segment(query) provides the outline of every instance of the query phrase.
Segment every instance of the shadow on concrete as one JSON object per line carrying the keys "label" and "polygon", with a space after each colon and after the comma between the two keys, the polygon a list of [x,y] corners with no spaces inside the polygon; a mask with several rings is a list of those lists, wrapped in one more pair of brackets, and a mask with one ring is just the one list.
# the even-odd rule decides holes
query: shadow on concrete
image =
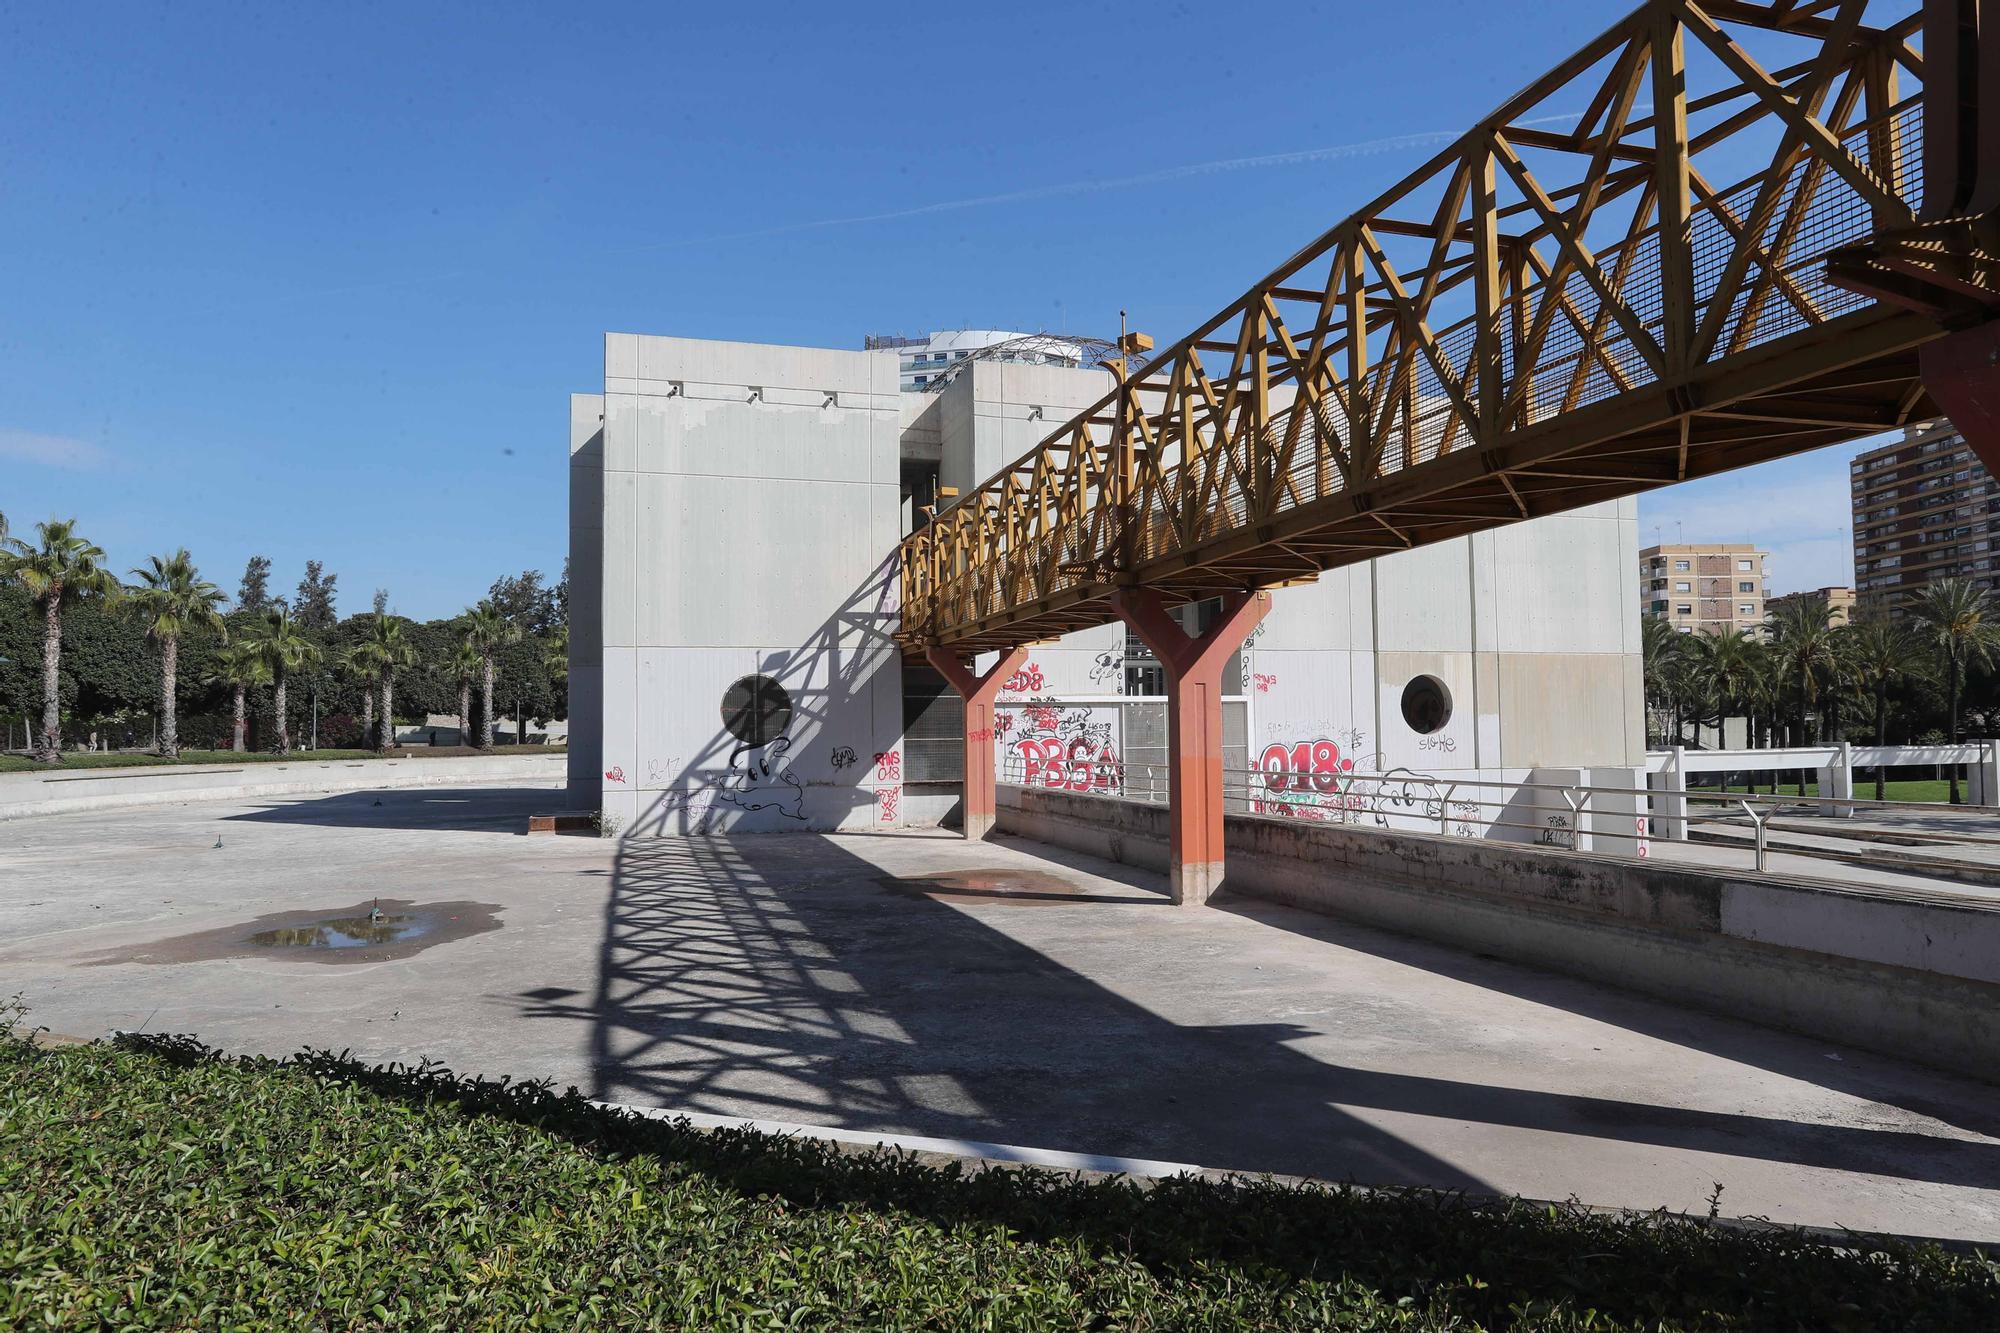
{"label": "shadow on concrete", "polygon": [[[1224,1169],[1482,1191],[1479,1177],[1370,1123],[1355,1111],[1414,1115],[1958,1185],[2000,1187],[2000,1148],[1919,1134],[1812,1123],[1351,1068],[1319,1061],[1288,1044],[1319,1033],[1289,1024],[1179,1026],[954,908],[878,887],[881,870],[821,836],[626,840],[617,855],[594,994],[556,999],[530,989],[519,994],[527,1016],[588,1025],[596,1098],[788,1121],[1187,1162]],[[1698,1015],[1663,1024],[1664,1005],[1589,985],[1291,912],[1236,909],[1259,920],[1678,1042],[1774,1066],[1802,1061],[1796,1040]],[[1094,912],[1156,909],[1083,903],[1020,910]],[[1853,1090],[1889,1104],[1906,1104],[1890,1086]],[[1966,1107],[1910,1107],[1964,1124]],[[1175,978],[1147,977],[1140,984],[1171,987]]]}
{"label": "shadow on concrete", "polygon": [[[1304,1031],[1287,1025],[1185,1030],[948,906],[879,886],[881,870],[820,835],[625,840],[611,886],[596,992],[586,1000],[525,1003],[527,1016],[588,1025],[598,1099],[788,1121],[1359,1180],[1485,1190],[1482,1180],[1328,1105],[1337,1092],[1322,1066],[1284,1046]],[[1150,904],[1033,906],[1018,911],[1157,911]]]}
{"label": "shadow on concrete", "polygon": [[[1898,1063],[1873,1053],[1692,1007],[1679,1007],[1655,997],[1540,968],[1236,894],[1211,903],[1214,908],[1297,934],[1554,1008],[1669,1043],[1924,1116],[1971,1133],[2000,1138],[2000,1102],[1989,1087],[1954,1074]],[[1889,1134],[1921,1152],[1968,1146],[1928,1136]],[[1913,1070],[1924,1085],[1963,1094],[1948,1098],[1908,1087]],[[1836,1160],[1811,1163],[1857,1170],[1876,1169]],[[1912,1178],[1954,1179],[1920,1172]],[[1911,1172],[1884,1170],[1884,1174],[1910,1176]],[[1751,1155],[1739,1147],[1717,1149]]]}
{"label": "shadow on concrete", "polygon": [[526,836],[528,815],[565,809],[565,793],[559,789],[479,786],[464,788],[432,787],[349,792],[317,797],[273,797],[254,810],[223,817],[228,822],[278,823],[330,827],[490,832]]}

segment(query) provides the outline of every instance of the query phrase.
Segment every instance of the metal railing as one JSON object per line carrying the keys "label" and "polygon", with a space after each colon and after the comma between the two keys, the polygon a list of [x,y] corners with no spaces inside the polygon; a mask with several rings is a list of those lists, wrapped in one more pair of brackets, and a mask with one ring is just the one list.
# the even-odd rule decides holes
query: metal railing
{"label": "metal railing", "polygon": [[[1223,770],[1225,808],[1229,814],[1294,819],[1360,828],[1501,841],[1632,860],[1664,855],[1705,865],[1714,861],[1672,848],[1691,842],[1746,851],[1745,866],[1769,874],[1774,854],[1825,865],[1816,877],[1839,883],[1834,865],[2000,887],[2000,811],[1938,802],[1877,801],[1854,796],[1814,797],[1692,789],[1684,791],[1567,781],[1512,780],[1408,771],[1303,773],[1230,767]],[[1005,785],[1166,805],[1170,784],[1168,766],[1084,757],[1039,762],[1010,754],[1002,763],[998,780]],[[1923,854],[1952,850],[1967,854],[1956,857]],[[1819,841],[1773,841],[1787,836]]]}

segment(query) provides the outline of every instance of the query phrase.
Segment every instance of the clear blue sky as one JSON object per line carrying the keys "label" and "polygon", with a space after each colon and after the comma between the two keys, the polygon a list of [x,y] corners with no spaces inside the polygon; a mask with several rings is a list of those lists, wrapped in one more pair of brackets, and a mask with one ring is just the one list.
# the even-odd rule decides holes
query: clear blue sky
{"label": "clear blue sky", "polygon": [[[1212,5],[168,6],[0,4],[0,504],[18,530],[47,515],[77,516],[121,570],[181,543],[229,590],[252,552],[274,558],[274,591],[289,591],[309,557],[338,573],[346,613],[383,585],[406,615],[450,615],[505,571],[561,569],[565,535],[566,394],[600,382],[603,330],[855,347],[863,334],[964,324],[1114,332],[1120,306],[1165,342],[1212,312],[1296,247],[1420,162],[1434,146],[1380,140],[1461,129],[1616,16],[1601,0],[1550,0],[1523,26],[1514,6],[1410,0],[1410,4],[1293,6],[1259,21]],[[1710,531],[1714,515],[1682,494],[1650,504],[1646,530],[1678,503],[1686,537],[1769,539],[1770,503],[1738,508],[1744,530]],[[1826,455],[1779,466],[1807,479],[1840,475],[1839,508],[1795,521],[1801,540],[1845,522],[1844,462]],[[1793,558],[1781,546],[1777,588],[1836,579]]]}

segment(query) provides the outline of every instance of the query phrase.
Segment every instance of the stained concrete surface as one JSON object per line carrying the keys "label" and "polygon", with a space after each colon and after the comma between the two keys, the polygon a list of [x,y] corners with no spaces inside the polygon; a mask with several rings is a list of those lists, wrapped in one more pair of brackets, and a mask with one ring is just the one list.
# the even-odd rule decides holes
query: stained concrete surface
{"label": "stained concrete surface", "polygon": [[[1912,1234],[2000,1241],[2000,1096],[1994,1088],[1530,969],[1265,904],[1186,912],[1166,903],[1158,877],[1017,841],[972,846],[945,835],[778,835],[637,842],[518,835],[546,792],[468,788],[208,804],[14,821],[0,827],[0,995],[23,992],[36,1023],[79,1037],[121,1028],[194,1033],[227,1049],[281,1054],[306,1046],[349,1048],[367,1060],[441,1059],[459,1071],[552,1079],[613,1100],[771,1119],[1382,1183],[1415,1183],[1699,1212],[1718,1181],[1726,1214]],[[109,950],[374,897],[493,904],[500,927],[393,960],[328,967],[272,956],[84,967]]]}

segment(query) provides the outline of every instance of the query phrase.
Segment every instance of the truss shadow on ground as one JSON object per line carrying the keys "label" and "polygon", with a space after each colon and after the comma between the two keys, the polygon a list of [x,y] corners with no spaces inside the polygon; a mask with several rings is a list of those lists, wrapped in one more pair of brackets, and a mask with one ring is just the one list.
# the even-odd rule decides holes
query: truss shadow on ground
{"label": "truss shadow on ground", "polygon": [[[1307,1055],[1292,1044],[1322,1034],[1286,1023],[1180,1026],[956,908],[880,887],[881,868],[823,836],[627,840],[617,854],[594,994],[544,999],[531,987],[516,993],[525,1016],[587,1027],[597,1098],[816,1124],[1187,1162],[1228,1169],[1485,1190],[1479,1176],[1368,1121],[1377,1113],[1412,1115],[1976,1187],[2000,1187],[2000,1147],[1893,1130],[1815,1123],[1349,1067]],[[1519,995],[1541,974],[1460,954],[1472,982]],[[1157,904],[1007,908],[1023,912],[1128,913],[1158,923]],[[1655,1034],[1698,1048],[1724,1023],[1695,1014],[1684,1031]],[[1202,984],[1202,977],[1137,976],[1136,988]],[[1592,1016],[1643,1026],[1614,1002]],[[1561,986],[1545,987],[1551,1003],[1581,1003]],[[1150,966],[1139,941],[1129,966]],[[1616,991],[1564,982],[1618,1000]]]}

